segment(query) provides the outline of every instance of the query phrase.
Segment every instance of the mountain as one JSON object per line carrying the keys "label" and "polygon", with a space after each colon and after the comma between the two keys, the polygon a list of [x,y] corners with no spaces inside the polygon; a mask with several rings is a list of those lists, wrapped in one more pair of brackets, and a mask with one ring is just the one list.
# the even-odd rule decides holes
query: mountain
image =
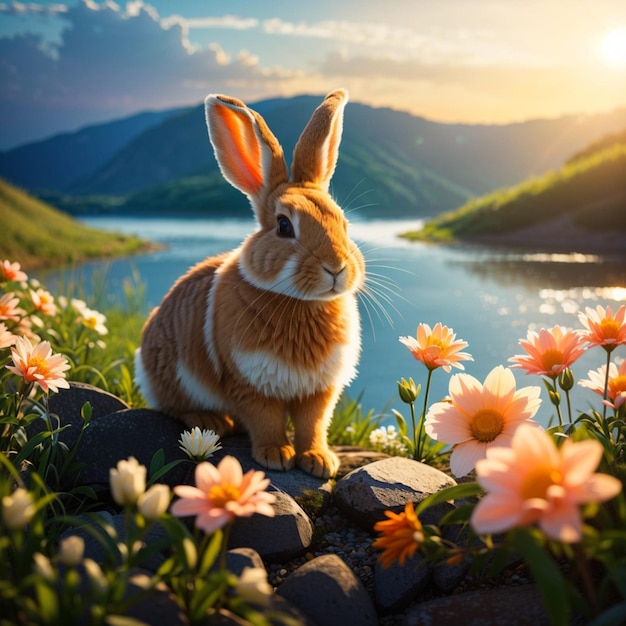
{"label": "mountain", "polygon": [[87,259],[123,255],[149,249],[150,245],[134,237],[92,229],[81,224],[68,215],[57,210],[1,179],[0,180],[0,221],[3,231],[0,241],[0,258],[18,262],[26,269],[81,262]]}
{"label": "mountain", "polygon": [[45,189],[64,190],[79,179],[92,174],[137,136],[179,112],[175,109],[161,112],[146,112],[107,123],[89,126],[74,132],[63,133],[37,142],[31,143],[0,153],[0,175],[15,184],[33,190],[41,190]]}
{"label": "mountain", "polygon": [[[574,116],[504,125],[441,124],[388,108],[376,108],[351,102],[346,109],[340,156],[331,191],[341,205],[362,215],[387,217],[426,216],[435,215],[463,204],[470,199],[557,167],[570,155],[602,136],[626,128],[626,109],[605,114]],[[208,138],[202,105],[177,112],[137,134],[104,162],[65,185],[47,185],[45,198],[69,212],[100,212],[182,214],[227,214],[250,210],[246,198],[225,184],[219,173]],[[300,96],[286,99],[277,98],[251,104],[264,118],[283,146],[289,162],[296,141],[314,109],[321,101],[321,96]],[[38,163],[34,154],[31,163]],[[42,187],[30,186],[35,191]]]}
{"label": "mountain", "polygon": [[569,159],[561,168],[513,187],[495,192],[467,203],[456,210],[441,215],[428,222],[420,232],[406,234],[408,238],[442,241],[467,240],[480,242],[577,251],[599,251],[626,252],[626,241],[622,235],[626,230],[626,131],[603,138],[595,142]]}

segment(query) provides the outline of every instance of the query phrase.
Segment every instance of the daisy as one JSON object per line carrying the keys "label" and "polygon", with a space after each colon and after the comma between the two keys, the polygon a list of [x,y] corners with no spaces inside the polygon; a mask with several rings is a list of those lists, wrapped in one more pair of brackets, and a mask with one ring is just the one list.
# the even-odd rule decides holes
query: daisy
{"label": "daisy", "polygon": [[605,309],[599,305],[594,309],[586,306],[585,313],[579,313],[579,320],[585,326],[586,330],[581,331],[581,335],[587,343],[589,347],[601,346],[611,352],[617,345],[626,344],[626,305],[622,305],[614,315],[610,305]]}
{"label": "daisy", "polygon": [[12,263],[8,260],[4,260],[0,265],[0,275],[3,281],[16,282],[26,281],[28,278],[27,274],[21,270],[21,265],[17,262]]}
{"label": "daisy", "polygon": [[[616,409],[626,403],[626,360],[621,363],[619,367],[614,363],[610,363],[608,373],[608,384],[606,390],[608,404],[611,408]],[[589,378],[580,380],[578,384],[604,397],[607,368],[605,364],[596,370],[592,370],[588,371]]]}
{"label": "daisy", "polygon": [[535,422],[530,422],[536,413],[541,403],[539,396],[542,389],[537,386],[527,387],[517,390],[515,379],[511,370],[498,365],[487,376],[483,384],[468,374],[456,374],[451,377],[449,385],[449,401],[434,403],[426,415],[425,430],[430,437],[453,446],[450,461],[451,470],[457,477],[466,475],[475,465],[478,460],[484,458],[488,449],[493,446],[509,445],[515,431],[520,424],[528,422],[539,427]]}
{"label": "daisy", "polygon": [[93,330],[100,335],[105,335],[109,332],[105,325],[106,321],[106,316],[95,310],[84,307],[79,312],[80,315],[78,319],[84,326]]}
{"label": "daisy", "polygon": [[5,367],[23,378],[26,383],[36,383],[46,394],[50,391],[57,392],[59,388],[69,388],[65,372],[70,366],[66,358],[62,355],[52,353],[49,341],[43,341],[34,346],[26,337],[17,337],[15,344],[11,349],[13,364]]}
{"label": "daisy", "polygon": [[52,316],[56,314],[57,308],[56,304],[54,302],[54,298],[51,293],[41,288],[40,288],[35,291],[31,289],[30,294],[31,300],[36,310],[45,315]]}
{"label": "daisy", "polygon": [[207,461],[196,465],[195,476],[196,486],[180,485],[174,488],[174,493],[181,498],[172,504],[171,513],[177,517],[196,516],[195,525],[207,534],[212,533],[232,521],[237,517],[248,517],[256,513],[271,517],[276,514],[272,505],[275,501],[275,496],[265,491],[271,482],[262,471],[249,470],[244,476],[239,460],[231,456],[225,456],[216,467]]}
{"label": "daisy", "polygon": [[487,457],[476,464],[477,481],[488,493],[474,508],[470,522],[477,533],[486,534],[502,532],[515,527],[522,527],[536,523],[549,538],[568,543],[577,542],[581,539],[582,525],[580,505],[588,503],[599,503],[611,499],[621,491],[622,485],[618,479],[606,474],[594,473],[602,457],[602,446],[598,441],[590,440],[574,442],[567,437],[560,449],[546,432],[523,424],[516,430],[509,448],[492,448],[487,451]]}
{"label": "daisy", "polygon": [[0,322],[0,349],[8,347],[14,345],[18,337],[8,330],[6,326],[3,322]]}
{"label": "daisy", "polygon": [[398,514],[391,511],[385,511],[385,515],[390,519],[378,522],[373,526],[375,530],[383,535],[373,542],[373,547],[383,551],[379,558],[384,568],[388,568],[397,560],[402,567],[405,563],[406,559],[412,557],[424,539],[422,524],[417,517],[413,504],[409,502],[405,505],[405,510]]}
{"label": "daisy", "polygon": [[516,355],[508,360],[515,364],[511,367],[518,367],[526,370],[526,374],[534,374],[546,376],[555,379],[566,369],[570,367],[585,352],[585,344],[578,332],[561,326],[555,326],[549,329],[541,329],[538,333],[534,331],[529,331],[526,340],[519,340],[520,345],[527,353],[523,355]]}
{"label": "daisy", "polygon": [[7,320],[19,322],[21,318],[26,312],[18,307],[19,299],[14,293],[10,292],[0,296],[0,320]]}
{"label": "daisy", "polygon": [[430,370],[442,367],[446,372],[450,372],[452,366],[462,370],[465,368],[459,361],[474,360],[469,353],[460,352],[469,345],[466,341],[456,340],[456,335],[451,329],[438,322],[432,330],[428,324],[420,323],[417,328],[416,337],[405,336],[399,337],[399,341],[405,345],[413,355],[415,359],[421,362]]}

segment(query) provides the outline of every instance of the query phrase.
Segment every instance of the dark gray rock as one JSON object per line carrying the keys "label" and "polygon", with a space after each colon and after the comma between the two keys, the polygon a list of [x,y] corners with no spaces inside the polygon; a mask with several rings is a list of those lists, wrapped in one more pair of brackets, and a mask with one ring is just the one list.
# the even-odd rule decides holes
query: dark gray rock
{"label": "dark gray rock", "polygon": [[429,584],[431,573],[426,561],[420,554],[417,553],[407,560],[403,566],[396,562],[388,568],[384,568],[379,561],[376,565],[374,579],[374,600],[379,611],[384,614],[402,611],[408,607],[415,599]]}
{"label": "dark gray rock", "polygon": [[310,619],[320,626],[344,626],[357,623],[361,626],[374,626],[378,624],[378,618],[372,601],[361,582],[338,556],[331,554],[318,557],[306,563],[290,575],[276,593],[286,599]]}
{"label": "dark gray rock", "polygon": [[239,577],[245,568],[265,568],[262,558],[253,548],[242,547],[241,548],[231,549],[227,551],[226,558],[226,569]]}
{"label": "dark gray rock", "polygon": [[[430,495],[446,487],[456,485],[455,481],[444,473],[432,467],[413,460],[401,457],[390,457],[370,464],[353,471],[337,482],[333,494],[336,503],[348,518],[366,529],[371,530],[376,522],[385,519],[384,511],[402,512],[407,502],[417,504]],[[453,508],[453,504],[443,503],[430,508],[421,518],[422,523],[437,524],[444,514]]]}
{"label": "dark gray rock", "polygon": [[284,562],[301,555],[309,548],[313,539],[313,524],[301,507],[289,495],[279,491],[273,492],[277,499],[274,505],[275,517],[269,517],[256,514],[249,518],[240,518],[234,521],[230,534],[229,541],[229,548],[244,547],[250,547],[257,551],[263,559],[269,562]]}

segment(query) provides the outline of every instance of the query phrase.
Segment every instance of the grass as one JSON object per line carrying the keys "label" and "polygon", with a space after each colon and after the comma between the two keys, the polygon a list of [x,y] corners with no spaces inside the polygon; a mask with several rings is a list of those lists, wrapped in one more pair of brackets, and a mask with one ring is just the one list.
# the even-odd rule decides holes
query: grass
{"label": "grass", "polygon": [[499,190],[481,198],[472,200],[454,211],[446,213],[430,221],[420,231],[405,233],[407,239],[447,242],[467,237],[512,232],[532,225],[544,223],[563,216],[569,217],[574,224],[590,231],[607,231],[626,230],[626,143],[619,143],[568,163],[559,170],[551,172],[508,189]]}
{"label": "grass", "polygon": [[89,259],[128,255],[149,249],[151,244],[136,237],[102,231],[86,227],[70,217],[19,189],[0,179],[0,221],[3,231],[0,241],[0,258],[19,262],[23,268],[30,270],[42,267],[59,266],[82,262]]}

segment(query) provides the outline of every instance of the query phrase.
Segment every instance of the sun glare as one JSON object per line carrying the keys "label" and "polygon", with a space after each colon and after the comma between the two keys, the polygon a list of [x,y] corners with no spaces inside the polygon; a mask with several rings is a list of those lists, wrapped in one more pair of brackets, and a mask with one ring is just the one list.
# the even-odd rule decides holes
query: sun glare
{"label": "sun glare", "polygon": [[604,61],[608,64],[617,67],[626,67],[626,28],[618,28],[611,31],[605,36],[600,45],[600,53]]}

